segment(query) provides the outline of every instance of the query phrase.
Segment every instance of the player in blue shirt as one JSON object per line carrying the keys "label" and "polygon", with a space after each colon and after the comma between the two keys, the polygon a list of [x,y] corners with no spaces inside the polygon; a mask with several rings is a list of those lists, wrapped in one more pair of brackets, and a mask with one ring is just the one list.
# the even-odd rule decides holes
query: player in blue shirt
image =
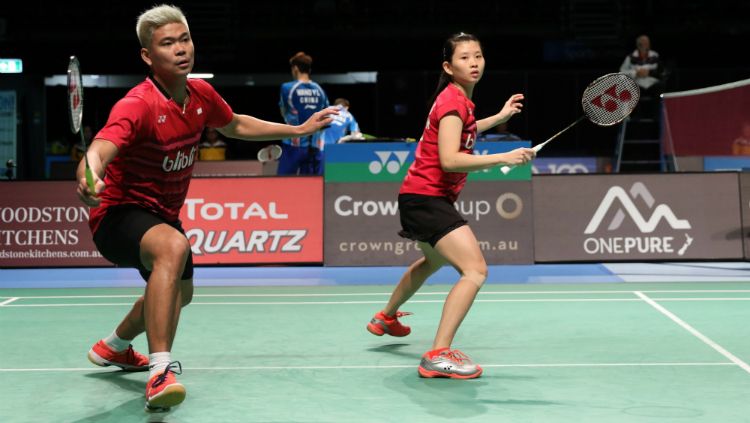
{"label": "player in blue shirt", "polygon": [[356,120],[352,114],[348,111],[350,105],[349,101],[343,98],[337,98],[333,105],[339,109],[339,115],[333,117],[333,120],[329,126],[324,129],[322,134],[324,146],[337,143],[343,138],[342,142],[354,139],[361,139],[363,138]]}
{"label": "player in blue shirt", "polygon": [[[279,105],[283,116],[287,124],[294,125],[304,122],[314,113],[327,107],[329,103],[327,96],[321,87],[310,78],[312,58],[303,52],[299,52],[290,59],[291,71],[294,81],[287,82],[281,85],[280,101]],[[322,175],[322,143],[320,131],[312,135],[282,140],[282,154],[279,162],[277,175]]]}

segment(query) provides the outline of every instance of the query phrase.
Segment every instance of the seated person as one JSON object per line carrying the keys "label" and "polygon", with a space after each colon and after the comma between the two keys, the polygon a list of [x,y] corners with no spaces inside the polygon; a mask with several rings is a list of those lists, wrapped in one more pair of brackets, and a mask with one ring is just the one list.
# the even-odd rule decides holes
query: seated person
{"label": "seated person", "polygon": [[357,121],[349,111],[350,102],[342,97],[335,100],[334,105],[339,108],[339,114],[333,117],[332,123],[323,130],[321,151],[327,144],[343,143],[352,140],[360,140],[365,138],[360,131]]}
{"label": "seated person", "polygon": [[226,159],[226,150],[227,146],[225,142],[221,140],[218,132],[216,129],[207,127],[204,132],[204,136],[199,146],[199,160],[208,161],[222,161]]}
{"label": "seated person", "polygon": [[620,72],[625,74],[634,79],[643,90],[656,91],[660,91],[659,85],[660,81],[659,77],[661,72],[660,57],[656,51],[652,50],[649,37],[645,35],[641,35],[636,40],[636,49],[625,58],[620,68]]}

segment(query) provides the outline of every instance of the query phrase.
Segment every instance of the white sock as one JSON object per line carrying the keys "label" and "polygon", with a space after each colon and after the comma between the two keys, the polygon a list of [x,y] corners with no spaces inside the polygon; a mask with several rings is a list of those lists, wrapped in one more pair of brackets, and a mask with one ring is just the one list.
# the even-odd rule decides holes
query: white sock
{"label": "white sock", "polygon": [[149,376],[149,380],[158,374],[163,373],[164,369],[168,366],[171,361],[171,352],[158,352],[149,354],[149,368],[150,372]]}
{"label": "white sock", "polygon": [[127,349],[130,344],[131,344],[132,340],[126,340],[121,338],[117,336],[116,331],[113,331],[111,335],[104,339],[104,343],[111,348],[114,352],[121,352]]}

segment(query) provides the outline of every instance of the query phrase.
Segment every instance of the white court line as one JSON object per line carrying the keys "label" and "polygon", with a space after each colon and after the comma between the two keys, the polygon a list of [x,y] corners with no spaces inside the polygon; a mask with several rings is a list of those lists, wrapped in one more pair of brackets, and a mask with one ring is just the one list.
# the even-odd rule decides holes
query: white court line
{"label": "white court line", "polygon": [[666,316],[709,346],[737,365],[749,374],[750,372],[750,365],[735,356],[718,344],[697,330],[668,310],[649,297],[639,291],[633,292],[644,301]]}
{"label": "white court line", "polygon": [[[384,292],[382,293],[311,293],[289,294],[195,294],[193,298],[210,298],[214,297],[227,298],[254,298],[277,297],[281,298],[288,297],[327,297],[390,296],[392,292]],[[598,294],[634,294],[633,290],[589,290],[586,291],[480,291],[478,295],[532,295],[536,294],[553,295]],[[142,294],[129,294],[125,295],[90,295],[46,296],[20,296],[14,298],[23,299],[74,299],[97,298],[138,298]],[[643,290],[638,292],[653,293],[750,293],[750,289],[746,290]],[[414,296],[423,296],[446,295],[449,292],[418,292]]]}
{"label": "white court line", "polygon": [[[382,301],[280,301],[255,302],[237,301],[235,302],[192,302],[190,306],[213,305],[223,306],[242,305],[326,305],[383,304]],[[476,303],[561,303],[584,302],[640,302],[641,300],[637,298],[577,298],[551,299],[477,299],[473,301]],[[58,303],[56,304],[10,304],[3,307],[7,308],[16,307],[18,308],[27,307],[79,307],[112,306],[131,306],[133,303]],[[701,298],[678,298],[658,298],[659,301],[668,301],[672,302],[689,301],[750,301],[750,297],[746,297],[738,298],[734,297],[722,298],[715,297]],[[415,300],[409,301],[409,304],[426,303],[444,303],[444,300]]]}
{"label": "white court line", "polygon": [[19,299],[21,297],[13,297],[1,302],[0,301],[0,306],[6,306],[6,305],[11,303]]}
{"label": "white court line", "polygon": [[[383,301],[285,301],[252,302],[238,301],[236,302],[191,302],[190,306],[209,305],[218,305],[222,306],[237,305],[342,305],[365,304],[383,304]],[[490,300],[478,299],[473,301],[477,303],[523,302],[611,302],[615,301],[628,302],[636,302],[641,301],[635,298],[607,299],[599,299],[593,298],[591,299],[504,299]],[[97,306],[131,306],[133,303],[60,303],[56,304],[16,304],[5,306],[8,307],[74,307]],[[445,303],[441,298],[440,300],[415,300],[409,301],[410,304],[421,303]]]}
{"label": "white court line", "polygon": [[[482,364],[482,368],[547,368],[624,367],[691,367],[714,366],[735,366],[730,362],[664,362],[662,363],[552,363],[530,364]],[[310,366],[263,366],[203,367],[183,367],[183,370],[210,371],[224,370],[233,371],[293,370],[329,370],[386,369],[415,368],[414,364],[407,365],[374,365]],[[92,372],[105,373],[113,371],[87,367],[82,368],[0,368],[0,373],[29,372]]]}

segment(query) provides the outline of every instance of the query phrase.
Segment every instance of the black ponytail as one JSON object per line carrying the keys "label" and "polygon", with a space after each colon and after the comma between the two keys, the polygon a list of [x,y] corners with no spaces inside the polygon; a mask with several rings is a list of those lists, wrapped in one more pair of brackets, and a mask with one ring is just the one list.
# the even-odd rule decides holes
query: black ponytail
{"label": "black ponytail", "polygon": [[[442,51],[443,62],[451,62],[455,49],[456,45],[461,42],[474,41],[479,43],[479,39],[474,35],[461,32],[453,35],[445,41]],[[428,107],[432,107],[432,105],[438,96],[453,80],[452,76],[445,72],[441,65],[441,73],[436,90],[430,100]]]}

